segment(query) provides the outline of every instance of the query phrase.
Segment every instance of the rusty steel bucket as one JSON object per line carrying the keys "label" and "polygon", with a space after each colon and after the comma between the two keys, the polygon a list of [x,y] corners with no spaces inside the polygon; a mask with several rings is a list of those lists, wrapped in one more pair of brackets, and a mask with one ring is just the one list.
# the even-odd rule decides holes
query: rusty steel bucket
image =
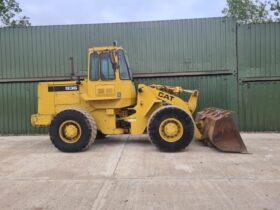
{"label": "rusty steel bucket", "polygon": [[202,140],[206,145],[214,147],[224,152],[244,153],[248,153],[245,145],[235,124],[232,116],[233,112],[226,110],[219,109],[215,108],[207,108],[202,111],[197,113],[195,121],[199,129],[202,134]]}

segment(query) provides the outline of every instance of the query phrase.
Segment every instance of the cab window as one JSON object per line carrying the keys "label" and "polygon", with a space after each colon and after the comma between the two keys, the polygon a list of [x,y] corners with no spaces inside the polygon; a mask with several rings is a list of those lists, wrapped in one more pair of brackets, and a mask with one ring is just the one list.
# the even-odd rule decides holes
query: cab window
{"label": "cab window", "polygon": [[120,79],[125,80],[130,80],[130,78],[129,69],[127,64],[125,58],[124,52],[121,50],[119,50],[118,53],[119,67],[120,75]]}
{"label": "cab window", "polygon": [[99,80],[99,70],[98,59],[98,55],[97,53],[93,53],[91,56],[90,67],[90,80]]}
{"label": "cab window", "polygon": [[114,80],[115,78],[115,72],[112,65],[110,58],[110,54],[108,53],[104,53],[100,54],[100,59],[101,79],[104,80]]}

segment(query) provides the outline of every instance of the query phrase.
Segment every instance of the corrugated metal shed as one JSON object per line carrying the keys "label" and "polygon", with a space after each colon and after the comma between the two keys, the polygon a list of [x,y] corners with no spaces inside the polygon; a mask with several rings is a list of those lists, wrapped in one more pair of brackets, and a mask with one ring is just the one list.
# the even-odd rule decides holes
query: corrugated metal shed
{"label": "corrugated metal shed", "polygon": [[279,122],[280,116],[279,106],[280,102],[280,23],[268,23],[266,24],[258,24],[238,25],[237,31],[238,49],[238,62],[239,92],[239,123],[242,129],[248,131],[280,131],[280,126]]}
{"label": "corrugated metal shed", "polygon": [[252,78],[273,77],[277,76],[280,77],[280,27],[280,23],[270,23],[266,24],[258,24],[238,25],[238,60],[239,78]]}
{"label": "corrugated metal shed", "polygon": [[30,115],[36,112],[37,106],[37,82],[41,80],[51,80],[64,78],[70,74],[70,68],[69,57],[73,55],[76,71],[85,71],[87,67],[87,48],[97,46],[111,44],[113,40],[118,40],[121,45],[127,49],[136,78],[135,83],[178,85],[188,89],[198,89],[200,93],[198,110],[211,106],[234,110],[237,114],[241,130],[248,131],[280,131],[279,122],[280,114],[278,110],[280,85],[280,23],[237,25],[233,19],[223,18],[160,21],[129,23],[78,25],[58,26],[40,26],[24,28],[0,28],[0,134],[10,134],[45,133],[47,129],[35,129],[30,126]]}
{"label": "corrugated metal shed", "polygon": [[134,73],[171,72],[202,71],[212,71],[221,70],[236,71],[236,63],[235,58],[236,50],[235,46],[236,40],[236,28],[235,21],[230,18],[208,18],[204,19],[178,20],[125,23],[103,24],[76,25],[54,26],[38,26],[23,28],[4,28],[0,29],[0,40],[1,44],[0,53],[0,79],[33,78],[65,76],[70,75],[69,60],[70,55],[74,57],[75,69],[78,71],[86,71],[87,65],[87,48],[102,45],[110,45],[114,40],[118,40],[119,44],[126,48],[130,55],[130,60]]}
{"label": "corrugated metal shed", "polygon": [[0,134],[17,134],[38,133],[42,133],[48,131],[45,129],[38,129],[31,127],[30,118],[31,114],[35,113],[37,110],[37,83],[0,83],[0,127]]}
{"label": "corrugated metal shed", "polygon": [[269,81],[265,82],[249,82],[240,84],[240,106],[239,123],[242,129],[246,131],[280,131],[280,111],[279,107],[280,101],[280,81]]}

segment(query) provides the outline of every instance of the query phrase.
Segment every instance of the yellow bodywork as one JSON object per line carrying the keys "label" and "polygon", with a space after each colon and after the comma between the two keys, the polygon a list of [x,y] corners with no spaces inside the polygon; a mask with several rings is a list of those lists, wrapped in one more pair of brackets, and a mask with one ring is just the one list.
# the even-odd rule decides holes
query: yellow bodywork
{"label": "yellow bodywork", "polygon": [[[89,77],[77,83],[76,81],[44,82],[39,83],[38,88],[38,113],[31,116],[31,121],[33,126],[42,127],[46,127],[50,125],[54,116],[64,110],[74,108],[78,108],[86,111],[92,115],[96,122],[98,130],[105,134],[141,134],[145,133],[150,116],[158,109],[168,104],[176,106],[184,110],[192,119],[195,129],[195,138],[200,139],[201,135],[195,124],[192,115],[196,108],[198,95],[198,91],[194,90],[185,90],[180,87],[171,87],[160,85],[150,85],[138,84],[137,91],[132,80],[121,80],[119,65],[115,70],[115,80],[104,81],[100,79],[96,81],[91,81]],[[180,136],[181,125],[171,120],[163,125],[162,135],[170,142],[175,141],[177,137],[173,137],[175,132]],[[71,142],[78,138],[79,134],[79,127],[72,122],[68,122],[68,124],[63,125],[61,128],[66,136],[61,136],[67,141]],[[92,48],[88,50],[88,59],[90,60],[90,56],[95,52],[99,54],[103,52],[113,52],[114,59],[118,62],[118,58],[114,52],[120,50],[124,50],[121,47],[111,46],[106,47]],[[190,94],[188,101],[185,101],[176,94],[184,92]],[[90,75],[90,61],[88,65],[88,75]],[[119,126],[118,121],[126,125],[124,126]]]}
{"label": "yellow bodywork", "polygon": [[[177,87],[171,87],[159,85],[153,85],[149,86],[142,84],[138,84],[138,90],[137,103],[135,107],[136,113],[132,115],[127,117],[127,121],[131,122],[131,134],[142,134],[147,126],[150,117],[154,111],[163,106],[167,104],[176,106],[182,109],[190,116],[192,120],[194,125],[196,125],[192,117],[192,115],[197,105],[198,91],[194,90],[195,91],[187,91],[191,94],[188,101],[185,101],[176,95],[175,93],[185,92],[183,88]],[[200,140],[201,134],[195,126],[195,137]],[[180,90],[175,92],[173,89]]]}

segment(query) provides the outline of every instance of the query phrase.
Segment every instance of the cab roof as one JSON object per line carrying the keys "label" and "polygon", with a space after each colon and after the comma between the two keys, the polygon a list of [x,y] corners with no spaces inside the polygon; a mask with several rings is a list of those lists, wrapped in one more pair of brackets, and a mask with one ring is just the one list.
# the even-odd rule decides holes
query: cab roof
{"label": "cab roof", "polygon": [[97,47],[89,48],[88,51],[90,53],[97,52],[108,51],[121,50],[125,50],[120,46],[99,46],[101,47]]}

